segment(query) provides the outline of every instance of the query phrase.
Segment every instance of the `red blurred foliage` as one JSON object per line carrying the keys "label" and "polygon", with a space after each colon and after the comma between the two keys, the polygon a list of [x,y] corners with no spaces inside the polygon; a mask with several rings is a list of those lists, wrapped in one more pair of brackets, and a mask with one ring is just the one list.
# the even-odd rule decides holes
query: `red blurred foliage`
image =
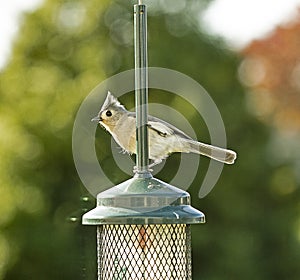
{"label": "red blurred foliage", "polygon": [[[244,69],[239,68],[242,72],[241,79],[249,88],[252,93],[252,98],[254,98],[254,103],[261,107],[268,106],[268,108],[255,108],[258,110],[262,109],[261,118],[266,121],[270,122],[280,129],[284,129],[300,131],[300,8],[296,17],[288,24],[279,27],[265,38],[260,40],[256,40],[249,44],[242,52],[244,58],[244,65],[247,60],[256,61]],[[265,98],[264,94],[267,95],[268,102],[264,102]],[[258,78],[258,72],[260,73]]]}

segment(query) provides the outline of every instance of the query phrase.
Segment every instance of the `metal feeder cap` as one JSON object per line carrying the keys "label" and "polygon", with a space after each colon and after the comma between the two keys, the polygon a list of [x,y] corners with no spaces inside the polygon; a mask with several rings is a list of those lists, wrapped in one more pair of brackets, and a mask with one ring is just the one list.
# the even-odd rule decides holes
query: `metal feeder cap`
{"label": "metal feeder cap", "polygon": [[83,215],[82,222],[85,225],[121,224],[190,224],[205,223],[205,215],[201,212],[190,205],[190,194],[167,183],[152,177],[145,178],[134,177],[97,195],[97,207]]}

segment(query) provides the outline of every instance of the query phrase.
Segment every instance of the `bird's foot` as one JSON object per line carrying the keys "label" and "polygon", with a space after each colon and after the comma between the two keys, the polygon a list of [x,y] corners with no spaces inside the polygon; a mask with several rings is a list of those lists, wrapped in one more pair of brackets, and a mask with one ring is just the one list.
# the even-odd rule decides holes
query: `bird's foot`
{"label": "bird's foot", "polygon": [[[136,166],[134,166],[133,169],[133,173],[135,174],[140,173],[140,171],[138,167]],[[152,172],[153,172],[153,169],[149,168],[151,167],[149,164],[147,171]]]}
{"label": "bird's foot", "polygon": [[151,168],[161,163],[162,161],[162,159],[157,159],[153,161],[154,162],[150,164],[149,167],[150,168]]}
{"label": "bird's foot", "polygon": [[[162,159],[156,159],[158,160],[154,160],[149,166],[148,164],[148,168],[144,171],[147,172],[153,172],[152,166],[153,167],[161,163],[162,161]],[[138,166],[134,166],[133,169],[133,173],[135,174],[139,173],[143,173],[143,171],[139,170]]]}

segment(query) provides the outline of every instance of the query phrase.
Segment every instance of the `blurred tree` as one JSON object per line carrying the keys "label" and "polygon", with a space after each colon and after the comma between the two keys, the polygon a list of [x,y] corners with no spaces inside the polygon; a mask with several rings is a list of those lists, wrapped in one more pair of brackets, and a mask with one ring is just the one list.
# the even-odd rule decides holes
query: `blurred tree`
{"label": "blurred tree", "polygon": [[300,11],[299,9],[297,15],[284,25],[278,27],[265,38],[254,41],[242,51],[243,59],[239,67],[239,75],[240,79],[247,89],[248,93],[246,96],[248,108],[258,119],[274,127],[272,139],[269,146],[270,154],[269,152],[270,159],[274,162],[280,163],[291,162],[294,166],[294,170],[299,170],[300,148],[299,150],[300,134],[300,62],[299,58],[300,54],[300,41],[299,37],[300,29]]}
{"label": "blurred tree", "polygon": [[242,51],[243,56],[245,57],[241,64],[239,73],[241,80],[251,91],[250,98],[255,108],[256,114],[263,120],[273,125],[282,130],[295,130],[300,131],[300,49],[300,8],[297,16],[284,25],[279,27],[264,39],[254,41]]}
{"label": "blurred tree", "polygon": [[[14,280],[23,279],[95,279],[95,229],[80,226],[80,217],[85,208],[93,207],[93,199],[79,201],[78,197],[89,196],[79,181],[72,159],[71,144],[72,127],[76,112],[81,102],[94,86],[113,74],[133,67],[132,16],[132,3],[120,0],[111,1],[49,0],[38,11],[24,16],[22,27],[14,46],[13,55],[9,64],[0,77],[0,131],[1,178],[0,257],[0,279]],[[300,257],[299,242],[300,238],[299,207],[299,179],[289,163],[279,165],[269,160],[268,152],[270,136],[269,129],[259,122],[245,110],[245,96],[236,76],[236,70],[239,63],[238,57],[224,48],[222,42],[207,36],[199,25],[197,18],[205,6],[205,1],[149,1],[149,64],[181,71],[200,82],[211,94],[220,110],[227,129],[229,146],[237,150],[239,157],[235,166],[225,167],[220,180],[212,193],[204,199],[198,200],[198,190],[208,165],[208,159],[202,159],[198,175],[190,189],[193,199],[193,205],[207,213],[208,225],[193,227],[194,279],[262,279],[299,279],[300,273],[299,263]],[[196,114],[189,114],[190,123],[197,129],[199,139],[209,142],[209,136],[200,116]],[[185,115],[187,109],[177,97],[163,94],[154,101],[173,105]],[[165,180],[169,180],[178,158],[174,155],[159,176]],[[103,150],[109,150],[108,136],[100,129],[96,135],[107,140],[102,142]],[[120,182],[124,177],[124,173],[115,171],[115,181]],[[124,103],[131,102],[124,97]],[[150,102],[154,93],[150,93]]]}

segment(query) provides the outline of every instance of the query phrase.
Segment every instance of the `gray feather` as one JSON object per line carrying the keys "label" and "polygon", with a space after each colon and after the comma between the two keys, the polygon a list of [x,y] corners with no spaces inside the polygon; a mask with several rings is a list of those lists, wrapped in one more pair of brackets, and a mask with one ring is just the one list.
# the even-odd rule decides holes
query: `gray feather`
{"label": "gray feather", "polygon": [[190,149],[191,152],[200,154],[211,158],[224,163],[229,164],[233,164],[236,158],[236,154],[234,151],[210,145],[195,141],[189,141]]}

